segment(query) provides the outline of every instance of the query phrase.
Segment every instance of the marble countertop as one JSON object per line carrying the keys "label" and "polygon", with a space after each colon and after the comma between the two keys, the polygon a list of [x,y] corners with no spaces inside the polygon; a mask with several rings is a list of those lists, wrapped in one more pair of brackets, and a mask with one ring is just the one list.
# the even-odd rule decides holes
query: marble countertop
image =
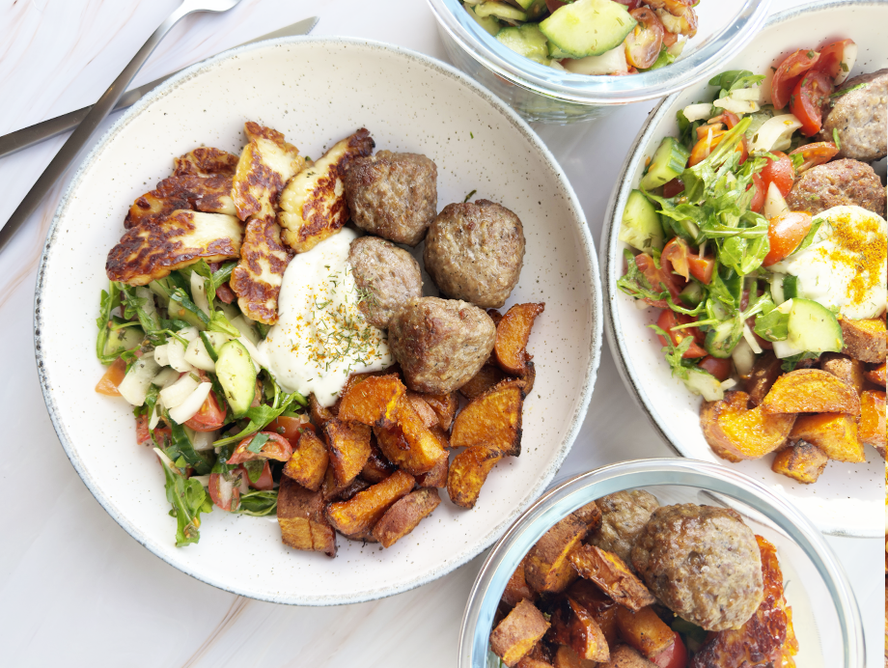
{"label": "marble countertop", "polygon": [[[161,561],[129,537],[96,502],[65,457],[45,410],[34,362],[32,319],[36,270],[44,238],[66,183],[59,182],[0,259],[0,378],[0,413],[6,426],[0,480],[9,511],[0,519],[0,639],[4,643],[2,664],[10,666],[82,665],[157,666],[332,666],[368,665],[445,667],[455,665],[458,630],[465,603],[482,557],[424,587],[376,602],[327,608],[288,607],[245,599],[197,581]],[[0,135],[94,102],[149,35],[178,4],[178,0],[114,0],[12,0],[0,5]],[[431,12],[422,0],[390,0],[374,3],[356,0],[243,0],[237,8],[223,15],[193,15],[180,22],[163,41],[135,80],[137,85],[311,15],[321,17],[313,35],[363,37],[393,43],[446,60]],[[624,389],[606,345],[589,415],[556,481],[607,463],[635,457],[672,455]],[[535,126],[574,184],[597,243],[616,171],[604,161],[589,161],[590,148],[621,161],[653,103],[628,106],[595,123],[570,127]],[[882,540],[829,537],[828,541],[847,571],[863,614],[870,667],[882,666]],[[0,160],[0,220],[5,221],[61,145],[64,135]],[[774,11],[801,4],[795,0],[774,0]]]}

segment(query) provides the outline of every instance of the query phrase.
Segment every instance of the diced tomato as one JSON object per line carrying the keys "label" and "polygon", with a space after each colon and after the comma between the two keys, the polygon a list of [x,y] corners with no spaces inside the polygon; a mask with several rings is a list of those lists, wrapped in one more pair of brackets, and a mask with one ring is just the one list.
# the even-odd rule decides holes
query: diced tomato
{"label": "diced tomato", "polygon": [[629,65],[642,69],[651,67],[659,57],[665,31],[663,24],[655,12],[648,7],[638,7],[630,10],[630,14],[637,22],[635,27],[629,32],[624,42],[626,59]]}
{"label": "diced tomato", "polygon": [[107,396],[121,396],[118,387],[122,381],[126,373],[126,364],[122,358],[117,358],[107,369],[95,387],[95,391],[100,394]]}
{"label": "diced tomato", "polygon": [[750,205],[750,210],[757,213],[762,210],[766,198],[767,186],[763,178],[758,174],[753,174],[752,179],[753,183],[749,186],[755,190]]}
{"label": "diced tomato", "polygon": [[784,59],[775,72],[771,85],[772,103],[776,109],[782,109],[789,103],[792,92],[802,75],[816,64],[820,55],[815,51],[808,49],[800,49]]}
{"label": "diced tomato", "polygon": [[[665,290],[672,296],[673,300],[677,299],[682,287],[678,285],[678,278],[670,273],[663,270],[663,268],[657,268],[651,256],[645,253],[641,253],[635,257],[635,261],[638,268],[643,274],[650,284],[653,290],[661,292]],[[667,308],[669,304],[664,300],[652,300],[646,299],[645,301],[650,305],[662,308]]]}
{"label": "diced tomato", "polygon": [[728,358],[723,359],[707,355],[706,357],[702,358],[698,366],[711,374],[720,381],[724,381],[730,378],[732,370],[732,361]]}
{"label": "diced tomato", "polygon": [[770,249],[763,262],[763,266],[768,267],[784,259],[793,253],[804,239],[810,230],[812,223],[812,216],[805,212],[787,212],[772,218],[769,222],[768,236]]}
{"label": "diced tomato", "polygon": [[801,173],[813,167],[827,162],[837,155],[839,151],[838,147],[832,142],[827,141],[825,142],[814,142],[800,147],[790,152],[790,155],[802,154],[803,158],[803,162],[797,170]]}
{"label": "diced tomato", "polygon": [[315,430],[314,425],[311,424],[309,415],[301,415],[296,417],[280,416],[270,423],[265,429],[276,432],[288,440],[294,447],[298,441],[301,433],[307,429],[313,431]]}
{"label": "diced tomato", "polygon": [[217,430],[224,424],[226,413],[222,411],[216,398],[215,393],[211,391],[197,413],[184,424],[196,432],[209,432]]}
{"label": "diced tomato", "polygon": [[228,282],[222,284],[216,288],[215,295],[221,301],[227,304],[231,304],[236,299],[236,295],[230,287]]}
{"label": "diced tomato", "polygon": [[695,278],[699,281],[707,285],[711,282],[715,267],[715,260],[713,256],[705,256],[690,254],[688,257],[688,265],[691,276]]}
{"label": "diced tomato", "polygon": [[690,250],[686,241],[679,237],[674,237],[665,246],[661,255],[661,264],[665,267],[665,262],[669,262],[673,271],[680,275],[687,281],[690,277],[688,262],[688,257],[690,254]]}
{"label": "diced tomato", "polygon": [[673,644],[668,647],[660,653],[648,659],[659,668],[686,668],[688,660],[688,654],[685,646],[678,633],[676,633]]}
{"label": "diced tomato", "polygon": [[[568,3],[563,0],[546,0],[546,4],[549,12],[553,12]],[[625,2],[621,4],[626,4]]]}
{"label": "diced tomato", "polygon": [[724,124],[729,129],[731,129],[739,123],[740,119],[735,113],[724,109],[721,114],[710,119],[707,124],[715,122]]}
{"label": "diced tomato", "polygon": [[820,51],[820,56],[814,69],[823,72],[833,80],[842,75],[847,75],[847,71],[843,71],[842,63],[844,59],[846,47],[856,47],[855,42],[850,39],[844,39],[830,44],[824,47]]}
{"label": "diced tomato", "polygon": [[674,197],[684,191],[685,187],[682,181],[677,177],[663,185],[663,197],[668,198]]}
{"label": "diced tomato", "polygon": [[229,511],[236,510],[239,505],[241,492],[248,489],[245,483],[246,473],[241,467],[225,475],[218,473],[211,473],[208,483],[208,492],[213,503],[222,510]]}
{"label": "diced tomato", "polygon": [[[693,148],[688,162],[688,166],[692,166],[706,159],[720,142],[727,131],[723,129],[715,129],[710,132],[704,133]],[[734,150],[741,153],[740,164],[744,163],[748,157],[748,153],[745,136]],[[708,127],[706,125],[698,127],[698,134],[701,129]],[[723,127],[720,123],[713,127]]]}
{"label": "diced tomato", "polygon": [[136,417],[136,436],[138,445],[154,446],[156,441],[157,445],[162,447],[171,440],[171,430],[169,427],[157,428],[154,431],[154,441],[152,441],[151,434],[149,430],[149,421],[147,416],[141,415]]}
{"label": "diced tomato", "polygon": [[[241,441],[227,462],[229,465],[240,464],[246,461],[261,459],[273,459],[284,462],[288,460],[292,454],[293,448],[289,441],[278,433],[269,431],[262,431],[247,437]],[[258,434],[266,435],[268,439],[261,447],[258,452],[253,452],[247,449]]]}
{"label": "diced tomato", "polygon": [[[673,328],[680,324],[686,324],[693,321],[683,314],[677,314],[667,308],[662,311],[657,321],[657,326],[670,335],[673,344],[677,346],[690,335],[695,339],[681,357],[686,359],[704,357],[708,354],[699,344],[706,338],[698,328],[689,328],[673,331]],[[658,334],[656,334],[662,346],[668,345],[665,338]]]}
{"label": "diced tomato", "polygon": [[822,72],[813,70],[803,75],[794,88],[790,101],[790,109],[792,113],[802,124],[801,132],[806,136],[812,136],[819,132],[822,126],[823,108],[827,104],[834,87],[830,78]]}
{"label": "diced tomato", "polygon": [[269,490],[273,489],[274,484],[270,465],[269,461],[265,461],[262,472],[256,482],[254,482],[250,479],[245,467],[242,465],[237,469],[242,471],[250,487],[259,490]]}
{"label": "diced tomato", "polygon": [[778,151],[774,151],[771,153],[779,159],[775,160],[768,158],[765,167],[761,170],[760,175],[764,182],[764,190],[767,191],[769,185],[774,182],[782,196],[786,197],[791,190],[794,179],[794,171],[792,161],[785,153]]}

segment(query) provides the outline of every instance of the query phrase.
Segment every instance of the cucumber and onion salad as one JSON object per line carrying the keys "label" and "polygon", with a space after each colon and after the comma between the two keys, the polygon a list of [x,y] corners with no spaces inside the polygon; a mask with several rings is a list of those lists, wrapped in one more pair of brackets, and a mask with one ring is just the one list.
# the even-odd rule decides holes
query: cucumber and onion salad
{"label": "cucumber and onion salad", "polygon": [[696,29],[696,17],[691,6],[687,6],[683,17],[672,16],[664,9],[656,10],[635,0],[576,0],[572,2],[545,0],[462,0],[465,10],[485,30],[510,49],[541,64],[575,73],[591,75],[625,74],[659,68],[673,62],[680,54],[684,44],[683,35],[692,36]]}
{"label": "cucumber and onion salad", "polygon": [[310,422],[304,414],[308,401],[298,393],[285,393],[266,369],[259,365],[256,346],[265,333],[265,326],[248,320],[235,305],[220,300],[216,291],[225,290],[236,260],[212,267],[203,260],[139,288],[112,281],[101,294],[96,356],[108,369],[96,389],[100,393],[122,397],[134,407],[138,442],[153,446],[165,472],[167,497],[177,520],[176,546],[199,542],[200,513],[211,511],[214,504],[228,511],[257,516],[274,514],[278,500],[269,464],[289,458],[289,438]]}

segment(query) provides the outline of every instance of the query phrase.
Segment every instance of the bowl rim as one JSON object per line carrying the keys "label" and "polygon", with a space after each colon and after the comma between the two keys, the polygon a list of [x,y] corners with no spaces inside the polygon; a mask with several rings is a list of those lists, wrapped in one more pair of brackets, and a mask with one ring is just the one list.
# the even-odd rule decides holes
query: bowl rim
{"label": "bowl rim", "polygon": [[726,25],[698,50],[666,67],[629,76],[585,75],[559,71],[518,55],[492,37],[462,9],[458,0],[427,0],[439,25],[465,53],[497,75],[518,86],[539,95],[582,105],[605,106],[620,105],[663,97],[709,77],[749,43],[765,23],[772,0],[744,0],[739,12],[733,23]]}
{"label": "bowl rim", "polygon": [[[622,257],[618,244],[619,225],[616,221],[616,212],[622,210],[634,184],[625,176],[634,172],[645,157],[643,149],[648,146],[660,123],[667,118],[671,107],[683,91],[677,91],[659,102],[650,112],[625,157],[607,207],[600,239],[600,246],[603,288],[605,296],[606,337],[614,358],[619,375],[636,404],[643,412],[650,423],[666,444],[679,456],[687,456],[680,446],[681,438],[663,421],[657,420],[647,406],[643,380],[628,361],[631,357],[631,351],[621,330],[617,329],[616,322],[618,317],[616,303],[622,294],[615,284],[622,270]],[[888,9],[882,0],[818,0],[776,14],[768,20],[765,29],[794,19],[803,14],[848,7],[878,7]],[[880,537],[879,533],[869,533],[864,530],[850,530],[843,525],[820,523],[822,532],[832,535],[856,537]]]}
{"label": "bowl rim", "polygon": [[[749,476],[714,463],[700,460],[668,458],[653,458],[626,461],[605,466],[573,477],[553,488],[526,510],[491,550],[480,569],[468,597],[460,629],[458,663],[461,668],[487,668],[488,629],[492,628],[496,608],[509,578],[525,554],[552,525],[589,502],[607,494],[628,489],[669,485],[705,489],[737,499],[772,521],[805,551],[832,596],[843,638],[844,668],[852,668],[865,665],[865,649],[861,614],[851,585],[837,558],[816,526],[792,505]],[[483,626],[485,633],[476,632]]]}
{"label": "bowl rim", "polygon": [[[107,513],[135,540],[165,562],[196,579],[231,593],[269,602],[313,606],[359,603],[402,593],[433,581],[462,566],[493,544],[512,522],[551,482],[575,442],[587,412],[597,377],[603,341],[603,301],[597,252],[582,206],[564,171],[551,152],[525,121],[503,101],[459,70],[430,56],[393,44],[363,38],[311,36],[292,36],[266,40],[237,47],[186,68],[156,88],[125,112],[101,137],[77,167],[54,214],[40,258],[34,295],[34,332],[35,354],[39,382],[48,414],[66,455],[82,481]],[[81,459],[69,436],[53,393],[51,367],[62,361],[47,359],[42,342],[43,324],[51,315],[42,304],[41,296],[45,290],[52,250],[60,230],[59,224],[70,200],[77,191],[87,171],[112,139],[144,108],[190,79],[218,66],[220,62],[235,59],[248,52],[274,48],[283,45],[294,45],[300,48],[348,46],[367,48],[414,61],[416,65],[434,70],[457,81],[502,113],[548,163],[554,176],[560,183],[567,199],[566,205],[575,215],[576,228],[581,240],[581,254],[589,273],[592,291],[589,295],[591,328],[590,355],[569,427],[553,461],[533,488],[528,490],[523,500],[470,549],[464,550],[443,567],[439,565],[412,579],[386,589],[368,589],[355,595],[334,597],[296,595],[270,592],[264,595],[215,579],[170,558],[154,545],[147,534],[119,512],[112,498],[102,492]]]}

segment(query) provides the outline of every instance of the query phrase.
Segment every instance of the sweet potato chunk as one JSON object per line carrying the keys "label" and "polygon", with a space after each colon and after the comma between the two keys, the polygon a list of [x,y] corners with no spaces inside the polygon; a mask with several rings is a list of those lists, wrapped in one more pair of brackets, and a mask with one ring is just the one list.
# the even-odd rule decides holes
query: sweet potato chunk
{"label": "sweet potato chunk", "polygon": [[391,475],[398,468],[384,456],[376,443],[375,438],[371,438],[371,451],[367,462],[361,472],[360,476],[372,484],[379,482]]}
{"label": "sweet potato chunk", "polygon": [[778,452],[772,464],[773,471],[790,477],[803,484],[811,484],[817,480],[827,465],[829,458],[823,450],[803,440],[799,440],[789,447]]}
{"label": "sweet potato chunk", "polygon": [[825,371],[839,378],[854,388],[858,394],[863,390],[865,379],[865,368],[862,362],[858,360],[839,353],[823,353],[820,358],[820,368]]}
{"label": "sweet potato chunk", "polygon": [[283,543],[296,549],[323,552],[333,558],[336,553],[335,533],[326,518],[324,511],[324,501],[321,493],[308,490],[287,476],[282,476],[278,494],[277,517],[281,530]]}
{"label": "sweet potato chunk", "polygon": [[552,664],[542,659],[529,656],[525,656],[516,664],[516,668],[553,668]]}
{"label": "sweet potato chunk", "polygon": [[496,449],[483,446],[473,446],[456,455],[450,465],[447,482],[447,488],[450,499],[455,504],[464,508],[471,509],[476,503],[483,485],[493,467],[504,455]]}
{"label": "sweet potato chunk", "polygon": [[437,416],[439,427],[447,433],[450,429],[454,418],[459,405],[459,401],[455,391],[454,393],[437,395],[429,394],[425,394],[421,395],[425,402],[430,406]]}
{"label": "sweet potato chunk", "polygon": [[848,462],[860,463],[865,461],[863,446],[858,439],[856,419],[852,416],[842,413],[817,413],[798,417],[790,435],[791,441],[800,439],[812,444],[823,450],[830,459]]}
{"label": "sweet potato chunk", "polygon": [[748,405],[749,398],[746,392],[726,392],[723,400],[703,403],[701,409],[701,425],[705,439],[716,455],[732,462],[757,458],[776,450],[786,441],[795,420],[795,415],[772,414],[764,412],[761,405],[749,410]]}
{"label": "sweet potato chunk", "polygon": [[[656,668],[656,664],[649,661],[641,654],[629,645],[622,644],[616,647],[612,653],[610,660],[606,663],[597,664],[598,668]],[[702,665],[719,665],[717,664],[699,664]]]}
{"label": "sweet potato chunk", "polygon": [[347,422],[334,417],[325,424],[324,429],[329,451],[330,460],[337,482],[341,485],[346,485],[357,477],[369,459],[371,430],[369,426],[356,422]]}
{"label": "sweet potato chunk", "polygon": [[449,456],[440,439],[424,425],[421,418],[405,395],[399,400],[394,412],[395,424],[390,427],[377,426],[374,430],[380,450],[389,461],[413,475],[418,475],[430,471],[443,460]]}
{"label": "sweet potato chunk", "polygon": [[553,661],[554,668],[594,668],[602,664],[584,659],[577,654],[569,645],[558,645]]}
{"label": "sweet potato chunk", "polygon": [[421,520],[433,512],[440,502],[440,498],[436,489],[432,488],[425,488],[411,492],[394,503],[382,516],[372,529],[371,534],[383,547],[387,548],[408,534],[418,525]]}
{"label": "sweet potato chunk", "polygon": [[512,607],[518,604],[521,600],[525,599],[533,601],[534,593],[527,584],[525,574],[526,556],[524,557],[510,577],[507,583],[501,599],[507,606]]}
{"label": "sweet potato chunk", "polygon": [[544,636],[550,625],[540,611],[529,601],[523,599],[492,632],[490,638],[491,649],[507,666],[512,667],[526,655],[530,652],[534,645]]}
{"label": "sweet potato chunk", "polygon": [[530,395],[535,383],[536,373],[534,364],[531,360],[527,360],[525,368],[520,377],[525,383],[524,391],[526,396]]}
{"label": "sweet potato chunk", "polygon": [[525,576],[529,585],[538,593],[559,593],[565,590],[576,577],[568,560],[569,555],[586,535],[589,529],[585,521],[574,513],[561,520],[548,530],[526,555]]}
{"label": "sweet potato chunk", "polygon": [[583,659],[600,662],[607,661],[609,657],[609,648],[608,643],[602,630],[590,613],[581,606],[568,599],[568,603],[573,614],[569,624],[570,640],[569,645]]}
{"label": "sweet potato chunk", "polygon": [[569,603],[572,607],[579,606],[586,610],[595,620],[605,637],[609,646],[613,646],[619,640],[619,632],[616,615],[617,609],[622,608],[600,590],[601,589],[591,581],[580,578],[571,584],[565,593]]}
{"label": "sweet potato chunk", "polygon": [[506,377],[503,371],[497,366],[490,364],[485,364],[467,383],[460,387],[458,391],[467,399],[470,401],[479,396],[501,381]]}
{"label": "sweet potato chunk", "polygon": [[306,429],[299,437],[297,447],[283,468],[283,474],[291,478],[304,487],[312,491],[317,491],[323,482],[329,461],[327,446],[317,437],[313,431]]}
{"label": "sweet potato chunk", "polygon": [[327,518],[333,527],[347,536],[353,536],[367,532],[397,500],[408,494],[413,489],[415,482],[414,478],[406,472],[398,470],[386,479],[358,493],[351,500],[331,503],[327,505]]}
{"label": "sweet potato chunk", "polygon": [[883,362],[877,366],[866,371],[865,374],[866,378],[871,382],[884,387],[886,386],[886,363]]}
{"label": "sweet potato chunk", "polygon": [[545,303],[527,303],[512,306],[497,325],[494,352],[498,363],[503,370],[512,375],[520,375],[524,370],[526,363],[530,358],[526,350],[528,339],[536,317],[543,312],[545,307]]}
{"label": "sweet potato chunk", "polygon": [[440,460],[430,471],[416,476],[417,486],[423,488],[441,488],[446,486],[448,477],[449,467],[449,458],[445,457]]}
{"label": "sweet potato chunk", "polygon": [[760,406],[767,412],[773,414],[806,413],[842,413],[860,415],[860,402],[854,388],[830,373],[819,369],[797,369],[778,378]]}
{"label": "sweet potato chunk", "polygon": [[757,359],[754,365],[749,378],[746,382],[746,386],[749,399],[754,406],[760,405],[778,377],[782,374],[781,361],[771,351],[767,351]]}
{"label": "sweet potato chunk", "polygon": [[886,455],[886,395],[885,391],[867,390],[861,393],[861,416],[858,431],[858,437],[862,443],[870,445],[875,448],[884,459]]}
{"label": "sweet potato chunk", "polygon": [[459,413],[454,421],[451,435],[450,444],[453,448],[476,446],[484,446],[498,450],[501,454],[516,456],[520,455],[520,447],[524,382],[519,380],[505,380],[474,399]]}
{"label": "sweet potato chunk", "polygon": [[842,330],[845,347],[843,351],[855,359],[871,363],[880,363],[886,361],[886,324],[879,318],[872,319],[852,320],[843,318],[839,320]]}
{"label": "sweet potato chunk", "polygon": [[646,657],[650,659],[669,647],[674,641],[675,633],[667,624],[662,621],[653,609],[649,606],[633,611],[619,605],[616,610],[617,625],[623,640]]}
{"label": "sweet potato chunk", "polygon": [[401,398],[405,395],[406,389],[396,374],[390,374],[383,376],[371,376],[351,385],[342,397],[339,407],[339,416],[344,420],[356,421],[369,426],[390,426],[394,424],[394,412]]}
{"label": "sweet potato chunk", "polygon": [[336,416],[335,415],[330,408],[322,406],[317,400],[313,393],[309,397],[309,405],[311,421],[318,429],[322,429],[326,422]]}
{"label": "sweet potato chunk", "polygon": [[408,390],[406,394],[408,399],[425,427],[430,429],[438,424],[438,418],[436,414],[429,404],[424,400],[424,395]]}
{"label": "sweet potato chunk", "polygon": [[655,603],[656,599],[638,578],[631,572],[626,564],[616,555],[605,551],[593,545],[583,544],[570,554],[569,559],[582,577],[594,581],[608,596],[621,605],[635,611]]}

